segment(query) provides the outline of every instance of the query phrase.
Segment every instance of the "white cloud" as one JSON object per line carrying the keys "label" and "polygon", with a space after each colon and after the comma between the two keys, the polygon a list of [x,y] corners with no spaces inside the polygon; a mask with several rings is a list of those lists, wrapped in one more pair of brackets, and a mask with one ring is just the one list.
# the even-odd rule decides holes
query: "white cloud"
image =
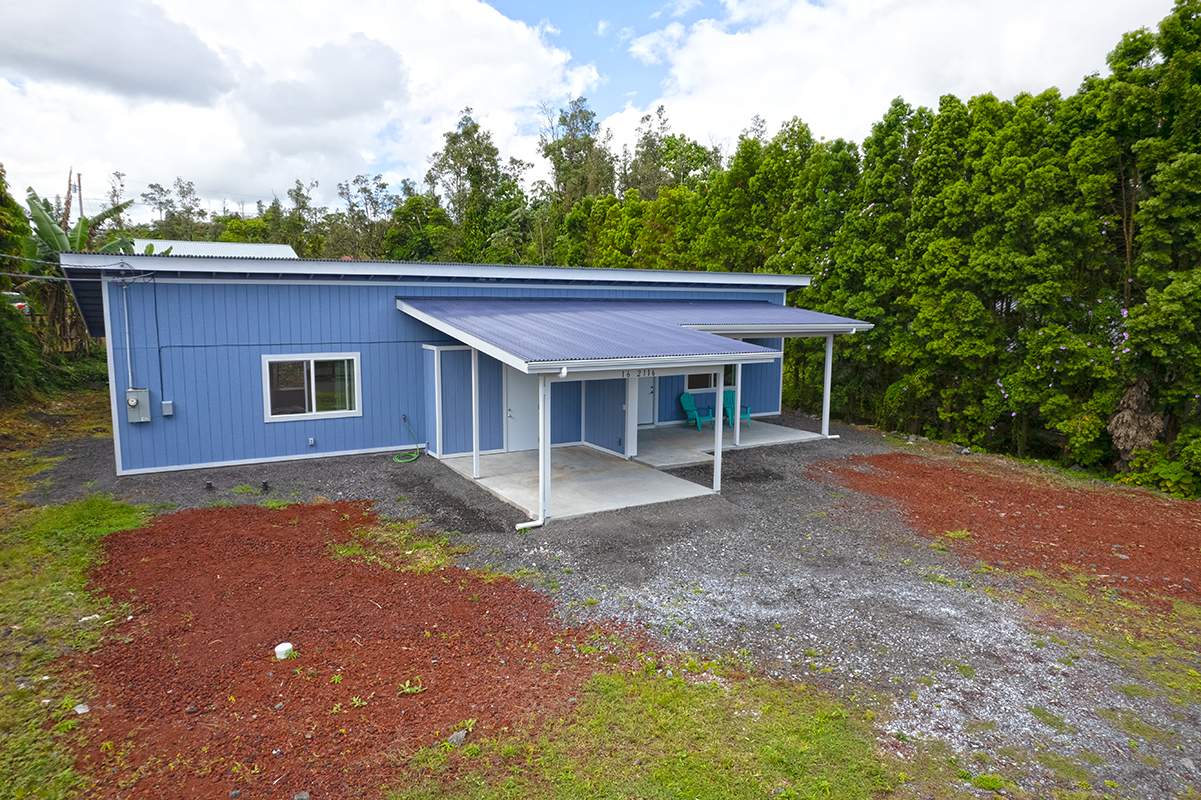
{"label": "white cloud", "polygon": [[701,5],[701,0],[674,0],[670,3],[671,13],[673,17],[681,17],[685,15],[694,8]]}
{"label": "white cloud", "polygon": [[633,39],[630,44],[629,51],[632,55],[644,64],[654,64],[664,60],[669,60],[686,36],[684,26],[678,22],[672,22],[662,29]]}
{"label": "white cloud", "polygon": [[612,24],[607,20],[600,20],[597,25],[596,30],[596,34],[602,37],[606,35]]}
{"label": "white cloud", "polygon": [[[363,172],[382,173],[390,183],[424,176],[429,155],[440,148],[466,105],[493,136],[502,153],[536,161],[538,100],[584,94],[602,80],[595,65],[573,63],[570,53],[545,41],[553,27],[511,20],[478,0],[341,0],[295,0],[286,7],[256,0],[125,0],[45,0],[35,12],[0,10],[0,29],[30,34],[17,50],[7,35],[0,45],[0,120],[22,120],[22,125],[0,125],[0,154],[14,188],[31,184],[47,195],[63,190],[68,166],[85,173],[85,209],[100,206],[112,170],[125,171],[130,195],[137,196],[149,182],[168,184],[178,175],[195,182],[198,192],[218,209],[224,197],[233,205],[283,194],[295,180],[319,180],[318,203],[336,205],[336,183]],[[51,36],[82,17],[93,41],[72,54]],[[109,24],[93,5],[113,18]]]}
{"label": "white cloud", "polygon": [[1126,31],[1154,24],[1171,10],[1171,0],[1150,0],[1143,4],[1089,0],[979,0],[970,4],[948,0],[830,0],[822,5],[781,0],[724,0],[722,18],[700,20],[685,30],[678,22],[633,40],[629,53],[644,63],[664,62],[669,70],[660,95],[605,121],[619,137],[632,137],[632,120],[664,103],[674,128],[706,143],[708,138],[734,139],[756,113],[766,118],[773,133],[783,121],[799,115],[821,137],[863,140],[897,95],[914,105],[937,106],[940,95],[952,92],[963,99],[989,91],[1006,100],[1023,91],[1035,93],[1056,85],[1065,96],[1074,92],[1085,75],[1105,68],[1103,59]]}
{"label": "white cloud", "polygon": [[220,56],[188,26],[169,16],[162,8],[146,0],[93,0],[81,3],[68,0],[40,0],[36,3],[11,2],[0,5],[0,29],[5,33],[0,48],[0,71],[21,78],[68,83],[126,97],[174,100],[198,104],[207,102],[232,87],[232,75]]}

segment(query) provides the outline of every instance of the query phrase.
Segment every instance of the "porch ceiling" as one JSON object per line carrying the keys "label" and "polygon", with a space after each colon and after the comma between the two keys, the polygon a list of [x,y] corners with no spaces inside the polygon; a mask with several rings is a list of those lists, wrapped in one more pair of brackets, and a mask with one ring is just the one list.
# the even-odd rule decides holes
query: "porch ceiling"
{"label": "porch ceiling", "polygon": [[561,368],[589,371],[626,368],[636,364],[661,367],[706,366],[770,361],[781,356],[779,351],[728,338],[735,335],[772,337],[851,332],[871,327],[868,323],[765,302],[751,301],[468,298],[397,298],[397,309],[526,373],[558,372]]}

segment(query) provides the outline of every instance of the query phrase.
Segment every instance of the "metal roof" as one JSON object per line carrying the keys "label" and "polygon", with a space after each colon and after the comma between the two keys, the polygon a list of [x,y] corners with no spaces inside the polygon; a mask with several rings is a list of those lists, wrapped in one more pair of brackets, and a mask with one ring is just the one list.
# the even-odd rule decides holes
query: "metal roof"
{"label": "metal roof", "polygon": [[730,336],[765,337],[850,333],[872,327],[869,323],[765,302],[745,301],[466,298],[397,298],[397,309],[524,372],[555,372],[565,367],[574,370],[622,369],[634,362],[667,366],[710,365],[759,362],[779,357],[779,351],[735,340]]}
{"label": "metal roof", "polygon": [[140,254],[144,252],[147,246],[152,245],[155,253],[161,256],[170,247],[170,257],[190,256],[197,257],[239,257],[297,259],[298,257],[292,248],[285,244],[244,243],[173,240],[133,239],[135,251]]}
{"label": "metal roof", "polygon": [[811,279],[806,275],[689,271],[383,261],[364,261],[216,255],[189,255],[172,250],[172,255],[63,253],[60,260],[90,335],[105,336],[99,280],[136,275],[200,282],[208,280],[307,281],[403,283],[460,283],[478,286],[526,284],[561,286],[661,286],[708,290],[780,291],[785,293],[809,285]]}
{"label": "metal roof", "polygon": [[375,279],[464,280],[474,282],[562,282],[575,284],[604,283],[654,284],[759,288],[789,291],[810,285],[810,276],[772,273],[740,273],[700,271],[446,263],[438,262],[373,261],[283,258],[253,256],[233,257],[222,255],[187,255],[174,251],[170,256],[80,253],[62,253],[62,264],[81,270],[98,270],[113,274],[121,271],[156,272],[200,277],[281,278],[290,277],[352,280]]}

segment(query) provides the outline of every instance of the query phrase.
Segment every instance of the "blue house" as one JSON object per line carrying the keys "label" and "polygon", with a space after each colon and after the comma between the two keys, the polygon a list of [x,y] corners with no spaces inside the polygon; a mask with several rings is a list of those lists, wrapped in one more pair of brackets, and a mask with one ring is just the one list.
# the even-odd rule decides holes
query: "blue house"
{"label": "blue house", "polygon": [[[828,435],[829,370],[833,336],[870,328],[868,323],[789,307],[787,294],[808,285],[808,277],[787,275],[421,263],[332,261],[271,257],[204,255],[111,255],[63,254],[62,263],[90,332],[107,338],[117,473],[123,475],[419,448],[439,459],[471,455],[476,479],[482,455],[530,451],[538,457],[538,521],[549,516],[552,447],[585,446],[626,460],[637,456],[639,431],[684,423],[680,395],[686,391],[722,421],[725,387],[752,418],[781,412],[783,338],[824,336],[827,348],[826,399],[821,435]],[[721,438],[716,429],[714,491],[720,491]]]}

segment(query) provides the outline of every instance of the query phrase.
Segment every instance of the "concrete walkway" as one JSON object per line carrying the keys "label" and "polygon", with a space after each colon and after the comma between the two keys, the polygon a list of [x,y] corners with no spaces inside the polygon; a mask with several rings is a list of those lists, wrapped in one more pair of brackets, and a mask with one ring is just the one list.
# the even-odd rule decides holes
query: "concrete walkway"
{"label": "concrete walkway", "polygon": [[[674,426],[642,429],[638,431],[638,454],[632,461],[588,446],[555,447],[552,452],[550,517],[559,519],[605,511],[712,494],[711,486],[704,486],[666,474],[660,470],[713,463],[714,434],[710,426],[699,432],[693,427]],[[536,517],[538,500],[538,451],[526,451],[481,455],[479,484],[503,500]],[[823,439],[819,434],[755,421],[748,426],[744,422],[738,447],[734,447],[734,429],[723,427],[723,451]],[[472,480],[473,457],[467,455],[444,458],[443,463]]]}
{"label": "concrete walkway", "polygon": [[[638,433],[638,446],[635,461],[660,470],[713,463],[714,433],[707,423],[699,433],[694,426],[670,426],[640,429]],[[753,420],[749,424],[742,422],[739,445],[734,446],[734,430],[726,425],[722,427],[722,451],[817,440],[824,438],[819,434]]]}

